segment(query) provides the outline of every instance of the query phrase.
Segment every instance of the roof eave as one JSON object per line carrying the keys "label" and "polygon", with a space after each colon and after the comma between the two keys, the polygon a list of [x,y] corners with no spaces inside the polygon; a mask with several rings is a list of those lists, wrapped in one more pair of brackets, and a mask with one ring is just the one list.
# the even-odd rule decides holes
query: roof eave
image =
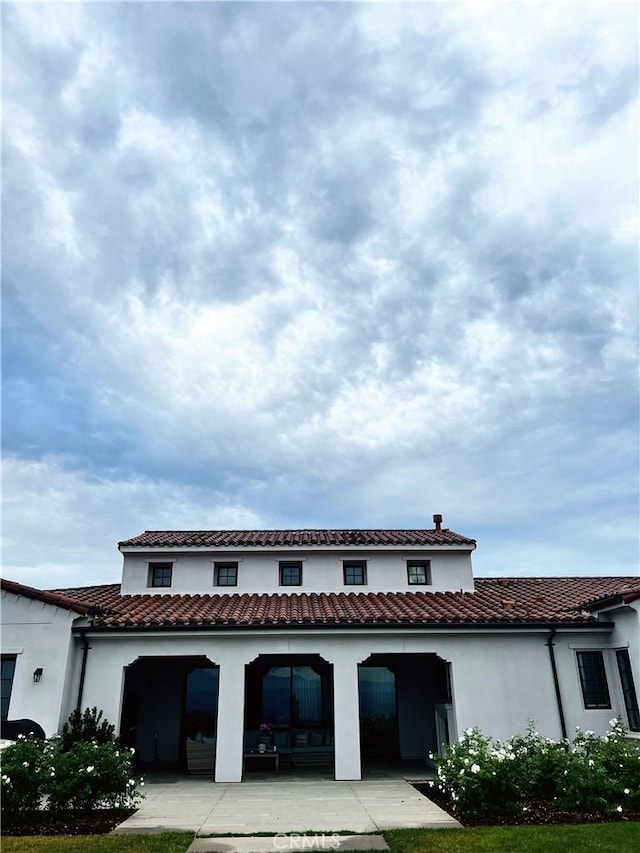
{"label": "roof eave", "polygon": [[241,632],[249,632],[298,631],[302,630],[333,632],[339,630],[351,632],[409,631],[446,632],[451,630],[473,632],[499,631],[535,632],[548,631],[564,632],[579,630],[595,631],[599,633],[609,632],[615,627],[615,623],[596,621],[587,621],[484,622],[486,623],[466,622],[415,623],[398,621],[382,623],[352,623],[346,622],[314,623],[306,622],[290,623],[274,622],[266,624],[228,623],[197,625],[168,625],[156,624],[120,626],[92,626],[91,633],[97,633],[106,635],[139,633],[170,632],[178,633]]}
{"label": "roof eave", "polygon": [[178,545],[166,546],[136,545],[127,545],[119,543],[118,548],[122,554],[164,554],[185,552],[192,553],[224,553],[271,552],[276,553],[283,552],[316,551],[320,552],[369,551],[389,551],[396,552],[419,551],[445,551],[470,552],[476,549],[476,543],[440,544],[431,543],[395,545],[376,543],[318,545],[314,544],[282,545],[260,544],[225,546],[210,545],[206,546]]}
{"label": "roof eave", "polygon": [[94,609],[91,605],[82,603],[63,595],[52,593],[46,591],[31,587],[3,578],[1,581],[1,589],[5,592],[56,607],[83,615],[87,614]]}

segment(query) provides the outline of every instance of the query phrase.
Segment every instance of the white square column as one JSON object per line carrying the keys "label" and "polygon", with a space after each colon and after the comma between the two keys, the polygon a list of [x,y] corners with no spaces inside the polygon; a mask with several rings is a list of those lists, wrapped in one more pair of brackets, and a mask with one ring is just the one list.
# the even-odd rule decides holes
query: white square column
{"label": "white square column", "polygon": [[361,780],[360,734],[358,677],[358,661],[338,657],[333,663],[335,766],[335,780]]}
{"label": "white square column", "polygon": [[239,656],[226,655],[220,660],[219,681],[215,777],[215,782],[241,782],[243,770],[244,708],[245,688],[245,660]]}

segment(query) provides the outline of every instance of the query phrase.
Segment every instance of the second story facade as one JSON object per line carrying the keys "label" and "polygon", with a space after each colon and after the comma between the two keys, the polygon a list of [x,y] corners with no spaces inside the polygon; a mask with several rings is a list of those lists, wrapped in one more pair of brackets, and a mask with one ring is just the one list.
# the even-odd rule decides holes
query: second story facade
{"label": "second story facade", "polygon": [[123,595],[199,594],[203,595],[243,593],[274,594],[422,592],[472,592],[474,588],[471,555],[476,542],[442,527],[441,516],[435,515],[433,529],[391,530],[333,530],[149,531],[118,544],[124,559],[121,591]]}

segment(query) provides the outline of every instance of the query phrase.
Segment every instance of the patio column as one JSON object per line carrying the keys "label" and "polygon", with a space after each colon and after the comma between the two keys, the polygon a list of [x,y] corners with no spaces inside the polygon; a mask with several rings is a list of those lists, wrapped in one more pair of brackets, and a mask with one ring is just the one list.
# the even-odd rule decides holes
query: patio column
{"label": "patio column", "polygon": [[359,705],[358,680],[358,661],[338,656],[333,663],[334,693],[334,729],[335,751],[335,780],[361,780]]}
{"label": "patio column", "polygon": [[245,659],[237,655],[226,655],[220,660],[219,679],[218,712],[215,777],[215,782],[241,782],[243,769],[244,705],[245,683]]}

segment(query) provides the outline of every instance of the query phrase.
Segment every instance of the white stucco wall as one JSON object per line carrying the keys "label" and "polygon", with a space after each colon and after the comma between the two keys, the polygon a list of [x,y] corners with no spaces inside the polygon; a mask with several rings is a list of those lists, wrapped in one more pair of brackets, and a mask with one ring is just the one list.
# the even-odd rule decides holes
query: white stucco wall
{"label": "white stucco wall", "polygon": [[[41,725],[48,736],[58,732],[67,718],[67,696],[70,690],[72,658],[71,649],[73,644],[71,630],[73,623],[78,620],[78,614],[55,606],[7,592],[2,592],[2,654],[17,654],[15,671],[8,715],[8,719],[31,718]],[[39,667],[44,670],[40,683],[33,683],[33,671]]]}
{"label": "white stucco wall", "polygon": [[[368,549],[355,550],[315,551],[296,549],[267,552],[242,552],[238,551],[216,552],[199,551],[177,553],[169,551],[154,553],[128,553],[124,556],[122,594],[150,594],[273,593],[328,592],[473,591],[471,553],[458,550],[413,550],[404,548],[387,551]],[[367,583],[363,586],[344,586],[342,559],[367,559]],[[427,559],[431,561],[431,584],[409,586],[407,578],[406,559]],[[214,582],[214,565],[216,561],[238,561],[238,584],[234,587],[215,587]],[[302,586],[279,586],[279,560],[302,560]],[[169,589],[149,587],[149,563],[173,562],[172,585]]]}
{"label": "white stucco wall", "polygon": [[[373,653],[435,653],[451,664],[454,714],[458,732],[475,724],[492,737],[503,739],[525,730],[528,719],[534,719],[540,733],[559,739],[561,732],[545,631],[522,633],[507,630],[490,632],[357,631],[282,631],[270,629],[268,633],[178,633],[141,637],[124,634],[92,637],[83,704],[100,707],[111,721],[119,725],[125,667],[141,656],[204,655],[220,667],[217,770],[217,781],[240,781],[242,770],[242,745],[244,718],[244,666],[261,654],[318,654],[334,665],[336,779],[357,779],[360,775],[360,759],[357,666]],[[567,719],[574,725],[585,722],[576,704],[580,697],[576,670],[570,666],[569,646],[573,635],[560,635],[556,646]],[[589,729],[605,732],[610,714],[590,721]],[[580,642],[608,642],[609,633],[579,637]]]}
{"label": "white stucco wall", "polygon": [[[603,733],[609,728],[609,721],[614,717],[619,717],[626,723],[626,715],[615,651],[624,648],[628,649],[637,694],[640,687],[640,662],[638,606],[634,601],[632,606],[621,608],[602,614],[602,620],[615,621],[614,631],[601,634],[585,635],[579,632],[559,635],[555,640],[556,656],[568,734],[571,738],[577,728]],[[602,650],[612,708],[604,709],[585,709],[579,678],[576,652],[580,650]]]}

